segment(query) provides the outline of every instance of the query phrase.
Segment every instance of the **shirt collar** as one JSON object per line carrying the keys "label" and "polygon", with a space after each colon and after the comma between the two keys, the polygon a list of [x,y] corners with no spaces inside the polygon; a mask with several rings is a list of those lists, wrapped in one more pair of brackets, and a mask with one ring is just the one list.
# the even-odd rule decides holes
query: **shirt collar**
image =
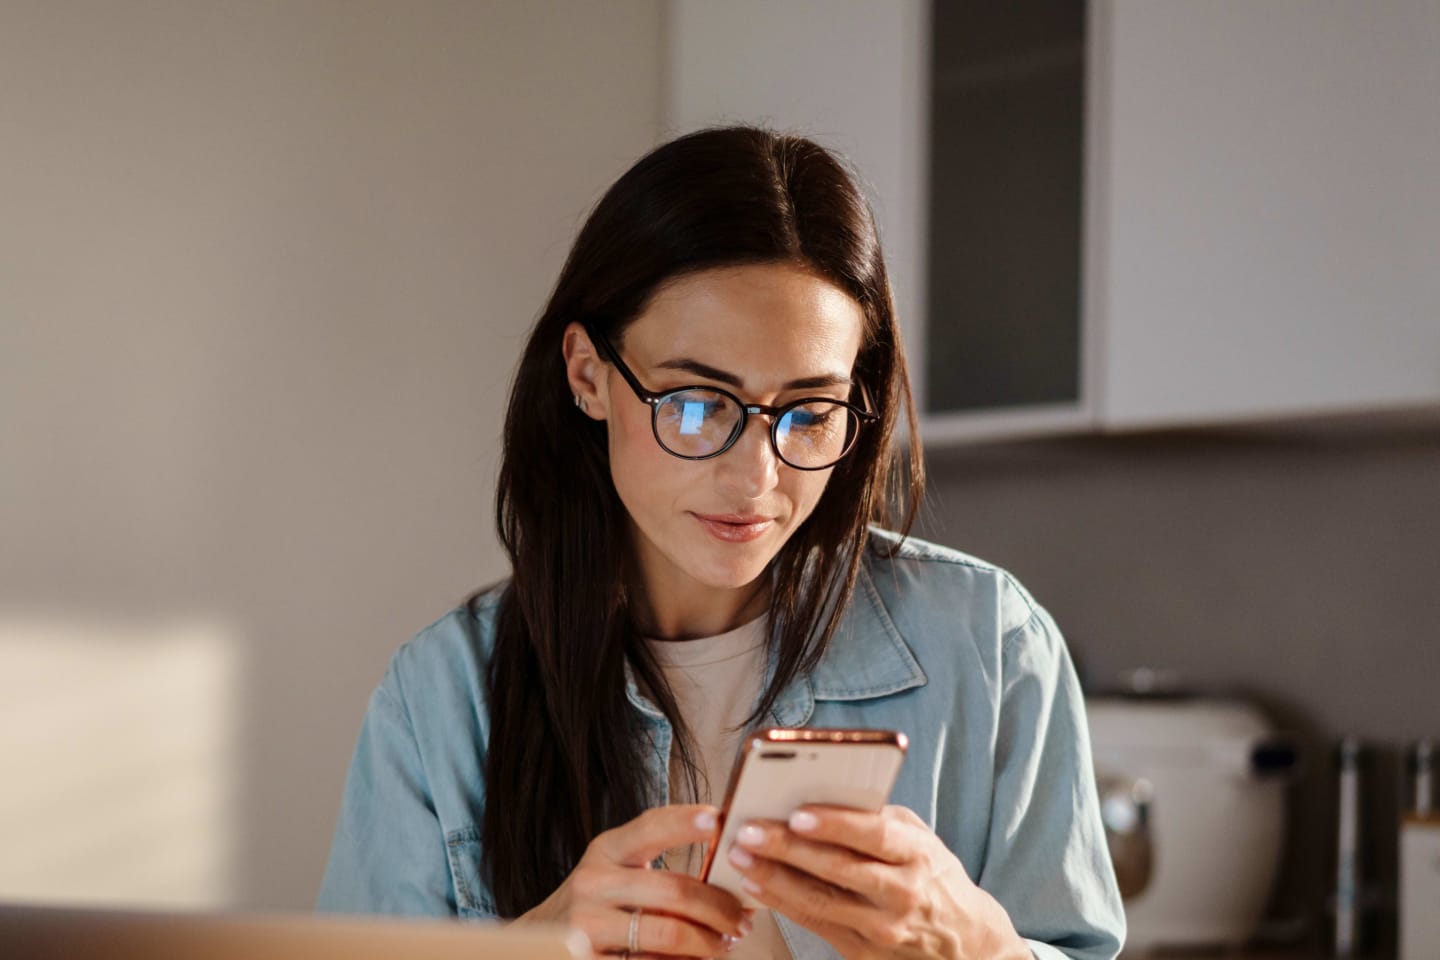
{"label": "shirt collar", "polygon": [[[790,728],[803,726],[812,716],[816,700],[853,701],[885,696],[927,684],[927,677],[889,615],[867,564],[861,566],[849,607],[840,620],[827,651],[811,673],[796,677],[781,693],[769,715],[776,726]],[[627,660],[625,668],[627,700],[650,718],[663,720],[663,713],[638,690],[632,667]],[[769,651],[765,687],[773,677],[777,664],[776,650]]]}
{"label": "shirt collar", "polygon": [[[781,694],[770,714],[777,726],[790,728],[802,726],[810,720],[816,700],[853,701],[881,697],[925,685],[927,677],[888,613],[867,564],[861,566],[849,606],[838,624],[829,647],[812,673],[795,678]],[[766,684],[775,672],[775,656],[772,650]]]}

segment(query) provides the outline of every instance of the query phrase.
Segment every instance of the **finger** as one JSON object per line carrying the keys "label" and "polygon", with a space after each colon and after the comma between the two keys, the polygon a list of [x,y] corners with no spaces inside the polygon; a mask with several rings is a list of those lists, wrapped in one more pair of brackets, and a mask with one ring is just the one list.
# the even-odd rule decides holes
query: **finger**
{"label": "finger", "polygon": [[719,810],[712,805],[672,805],[650,809],[625,824],[600,834],[591,846],[612,862],[631,867],[646,867],[666,850],[711,839],[716,830]]}
{"label": "finger", "polygon": [[787,825],[798,834],[817,841],[846,847],[877,860],[898,865],[914,859],[930,829],[921,818],[905,808],[893,805],[886,806],[879,813],[824,805],[806,805],[791,814]]}
{"label": "finger", "polygon": [[854,893],[874,903],[888,903],[894,888],[900,884],[897,867],[835,844],[819,842],[799,835],[783,824],[772,821],[754,821],[743,826],[736,836],[736,843],[741,852],[725,851],[733,863],[743,868],[746,855],[761,857],[786,864],[837,887]]}
{"label": "finger", "polygon": [[[725,955],[728,943],[725,937],[711,929],[671,915],[641,911],[635,924],[635,949],[630,956],[651,955],[662,957],[712,957]],[[590,928],[592,944],[597,951],[621,953],[629,950],[631,942],[631,923],[637,914],[628,910],[608,910],[604,923]]]}
{"label": "finger", "polygon": [[756,857],[752,867],[741,869],[745,889],[760,902],[807,928],[819,933],[832,943],[873,939],[866,934],[867,930],[878,930],[887,923],[885,915],[853,893],[843,890],[780,862]]}
{"label": "finger", "polygon": [[897,817],[925,831],[930,831],[930,826],[920,815],[910,808],[901,805],[889,804],[884,807],[882,811],[888,815]]}
{"label": "finger", "polygon": [[649,913],[670,915],[702,926],[717,935],[744,936],[751,927],[750,919],[740,902],[733,894],[684,874],[668,871],[613,868],[585,875],[583,888],[575,892],[586,901],[599,904],[608,913],[640,909]]}

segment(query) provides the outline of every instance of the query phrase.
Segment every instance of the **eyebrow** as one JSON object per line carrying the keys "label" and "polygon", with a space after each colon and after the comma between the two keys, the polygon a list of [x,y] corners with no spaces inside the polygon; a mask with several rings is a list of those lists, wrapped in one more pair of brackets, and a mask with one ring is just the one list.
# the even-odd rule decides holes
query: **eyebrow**
{"label": "eyebrow", "polygon": [[[744,388],[743,380],[736,375],[688,358],[678,358],[655,364],[656,368],[684,371],[738,388]],[[792,380],[782,386],[783,390],[813,389],[840,385],[848,386],[853,384],[852,377],[832,373]]]}

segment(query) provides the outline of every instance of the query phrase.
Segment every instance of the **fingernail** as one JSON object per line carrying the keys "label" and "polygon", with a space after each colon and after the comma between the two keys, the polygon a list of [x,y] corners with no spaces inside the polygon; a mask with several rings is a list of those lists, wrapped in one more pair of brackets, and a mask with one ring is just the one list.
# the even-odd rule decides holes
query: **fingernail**
{"label": "fingernail", "polygon": [[754,862],[753,856],[747,851],[739,847],[732,846],[728,855],[731,862],[739,867],[747,869],[753,866]]}
{"label": "fingernail", "polygon": [[737,836],[737,842],[746,846],[758,846],[764,841],[764,832],[758,827],[752,824],[743,827],[739,832]]}
{"label": "fingernail", "polygon": [[726,935],[724,938],[726,952],[734,951],[739,946],[741,938],[737,936]]}
{"label": "fingernail", "polygon": [[796,811],[791,816],[788,822],[791,829],[800,832],[807,832],[815,829],[818,825],[818,818],[812,813],[805,811]]}
{"label": "fingernail", "polygon": [[716,815],[712,812],[707,811],[699,814],[695,817],[694,822],[695,827],[700,830],[710,830],[714,829],[718,821]]}
{"label": "fingernail", "polygon": [[748,935],[753,929],[753,923],[747,918],[741,921],[738,928],[739,930],[739,938],[742,938]]}
{"label": "fingernail", "polygon": [[742,888],[747,892],[753,895],[757,896],[762,893],[762,889],[760,885],[747,877],[742,878]]}

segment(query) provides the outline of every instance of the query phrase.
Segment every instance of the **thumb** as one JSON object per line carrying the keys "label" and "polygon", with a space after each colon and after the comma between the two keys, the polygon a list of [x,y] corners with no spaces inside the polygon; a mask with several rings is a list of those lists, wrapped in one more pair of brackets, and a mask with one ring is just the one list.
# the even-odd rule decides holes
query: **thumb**
{"label": "thumb", "polygon": [[711,805],[691,804],[657,807],[646,811],[627,823],[599,835],[596,839],[598,850],[603,856],[623,866],[646,867],[663,852],[672,848],[713,839],[717,832],[719,810]]}

